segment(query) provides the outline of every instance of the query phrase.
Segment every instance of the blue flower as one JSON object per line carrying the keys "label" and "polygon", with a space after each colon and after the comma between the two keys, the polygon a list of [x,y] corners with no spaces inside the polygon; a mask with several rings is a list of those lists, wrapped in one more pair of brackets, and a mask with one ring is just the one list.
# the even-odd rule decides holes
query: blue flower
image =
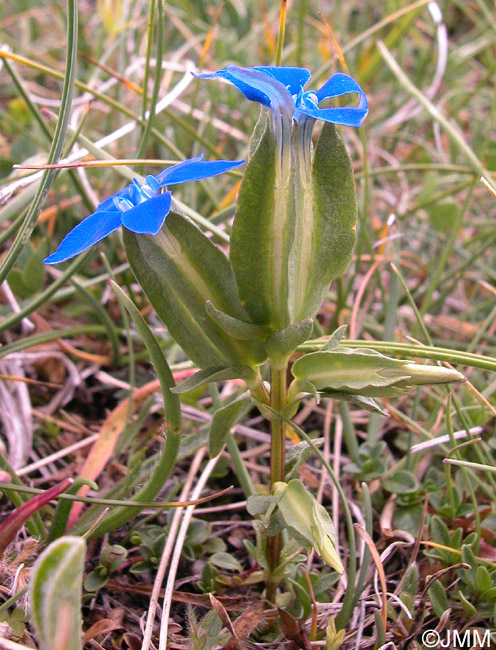
{"label": "blue flower", "polygon": [[98,206],[96,211],[85,219],[66,235],[55,252],[43,260],[47,265],[63,262],[83,252],[122,226],[135,233],[146,235],[157,235],[171,209],[172,199],[170,191],[160,192],[162,187],[200,180],[221,174],[242,165],[245,161],[203,161],[201,155],[165,169],[156,176],[148,175],[142,185],[134,178],[132,184],[108,198]]}
{"label": "blue flower", "polygon": [[[367,115],[368,107],[366,95],[358,83],[349,75],[342,73],[333,74],[319,90],[304,91],[304,87],[312,75],[306,68],[261,66],[244,68],[232,65],[214,73],[196,75],[202,78],[223,78],[229,81],[239,89],[248,100],[257,102],[271,109],[273,114],[278,113],[284,117],[300,123],[307,118],[355,127],[359,127]],[[327,99],[351,93],[360,95],[358,106],[320,108],[319,104]]]}

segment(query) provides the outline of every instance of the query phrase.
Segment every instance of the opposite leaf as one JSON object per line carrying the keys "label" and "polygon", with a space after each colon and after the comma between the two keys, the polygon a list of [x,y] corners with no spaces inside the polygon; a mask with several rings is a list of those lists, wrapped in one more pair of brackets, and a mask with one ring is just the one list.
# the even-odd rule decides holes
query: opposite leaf
{"label": "opposite leaf", "polygon": [[171,392],[177,395],[186,393],[194,390],[205,384],[236,379],[242,379],[248,382],[255,380],[256,375],[252,369],[246,366],[233,366],[228,368],[220,367],[210,367],[200,371],[189,377],[176,387],[171,389]]}
{"label": "opposite leaf", "polygon": [[277,507],[286,525],[292,534],[308,548],[313,548],[322,557],[323,561],[339,573],[343,573],[344,569],[335,547],[336,533],[331,518],[325,509],[306,489],[301,481],[293,478],[289,483],[276,482],[273,487],[273,493],[277,503]]}
{"label": "opposite leaf", "polygon": [[278,330],[269,337],[266,342],[266,347],[267,353],[271,360],[272,367],[279,367],[284,368],[287,362],[287,360],[298,346],[310,338],[313,328],[313,319],[308,319],[295,323],[282,330]]}
{"label": "opposite leaf", "polygon": [[31,583],[31,605],[32,619],[35,626],[42,650],[81,650],[81,596],[86,544],[82,538],[66,536],[60,538],[48,546],[34,565]]}

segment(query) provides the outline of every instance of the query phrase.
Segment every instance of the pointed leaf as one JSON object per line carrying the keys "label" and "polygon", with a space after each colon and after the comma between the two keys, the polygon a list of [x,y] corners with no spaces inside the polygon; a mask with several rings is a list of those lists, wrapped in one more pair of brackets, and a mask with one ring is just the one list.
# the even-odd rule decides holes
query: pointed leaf
{"label": "pointed leaf", "polygon": [[331,351],[322,351],[306,354],[295,361],[292,368],[293,375],[299,380],[309,381],[315,385],[318,390],[333,390],[363,394],[368,387],[385,387],[409,378],[408,372],[404,369],[407,362],[387,357],[373,350],[354,350],[347,348],[339,348]]}
{"label": "pointed leaf", "polygon": [[[346,401],[372,413],[387,417],[390,414],[378,404],[372,397],[336,391],[320,391],[320,397],[324,397]],[[399,394],[395,392],[392,396],[396,398]],[[384,392],[384,388],[380,390]],[[385,397],[389,395],[381,395]]]}
{"label": "pointed leaf", "polygon": [[273,363],[279,361],[284,365],[289,357],[299,345],[305,342],[311,336],[313,328],[313,319],[308,319],[293,324],[284,329],[274,332],[266,342],[266,350]]}
{"label": "pointed leaf", "polygon": [[335,348],[339,345],[345,334],[348,326],[346,325],[342,325],[336,329],[326,342],[320,349],[320,351],[331,350]]}
{"label": "pointed leaf", "polygon": [[251,496],[247,499],[247,503],[246,508],[249,514],[253,516],[261,515],[266,513],[274,500],[273,497],[266,495],[256,494]]}
{"label": "pointed leaf", "polygon": [[222,552],[218,552],[210,556],[209,560],[212,564],[218,568],[227,570],[234,571],[241,573],[243,572],[243,568],[238,560],[228,553]]}
{"label": "pointed leaf", "polygon": [[170,426],[177,431],[181,426],[181,411],[179,398],[171,393],[171,388],[175,387],[175,382],[172,373],[156,338],[138,309],[132,301],[127,295],[113,280],[111,284],[114,291],[118,296],[130,314],[136,327],[146,346],[159,381],[164,401],[164,408],[167,421]]}
{"label": "pointed leaf", "polygon": [[237,319],[214,307],[210,300],[206,300],[206,310],[209,316],[228,334],[234,338],[240,340],[253,340],[258,339],[265,340],[270,333],[268,328]]}
{"label": "pointed leaf", "polygon": [[234,366],[230,367],[211,367],[200,371],[189,377],[170,391],[177,395],[190,392],[206,384],[240,378],[246,380],[251,380],[255,378],[255,373],[250,367],[244,366]]}

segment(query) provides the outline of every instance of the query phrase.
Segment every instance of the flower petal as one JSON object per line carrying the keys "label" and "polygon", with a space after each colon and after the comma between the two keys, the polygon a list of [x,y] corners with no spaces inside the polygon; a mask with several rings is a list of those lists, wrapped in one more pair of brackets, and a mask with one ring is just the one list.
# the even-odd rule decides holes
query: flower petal
{"label": "flower petal", "polygon": [[271,76],[284,85],[292,95],[297,95],[301,89],[305,86],[311,76],[310,71],[304,68],[296,67],[259,66],[255,66],[254,69],[262,72]]}
{"label": "flower petal", "polygon": [[180,163],[160,172],[156,177],[161,187],[179,184],[191,181],[197,181],[206,178],[216,176],[242,165],[245,161],[228,161],[224,160],[206,161],[202,161],[202,156]]}
{"label": "flower petal", "polygon": [[121,226],[121,219],[122,213],[115,211],[98,211],[87,217],[65,236],[56,251],[49,256],[43,261],[47,264],[54,264],[63,262],[81,253],[116,230]]}
{"label": "flower petal", "polygon": [[291,120],[294,110],[294,103],[291,92],[287,89],[285,85],[272,76],[255,68],[243,68],[231,65],[225,69],[212,74],[201,74],[196,76],[203,78],[211,78],[220,77],[228,80],[240,90],[247,99],[260,103],[268,107],[273,111],[279,110],[284,113]]}
{"label": "flower petal", "polygon": [[341,96],[350,93],[358,93],[360,97],[359,109],[368,109],[367,99],[363,90],[357,82],[349,75],[342,73],[337,73],[332,75],[326,83],[317,91],[315,91],[319,103],[327,98]]}
{"label": "flower petal", "polygon": [[[366,96],[363,90],[357,82],[351,77],[343,73],[336,73],[317,91],[309,93],[304,93],[298,100],[295,117],[298,119],[298,114],[302,114],[312,118],[321,120],[333,123],[356,127],[360,127],[368,112],[368,104]],[[358,93],[360,98],[358,106],[318,108],[312,106],[316,99],[318,104],[326,98],[341,96],[350,93]]]}
{"label": "flower petal", "polygon": [[166,192],[150,198],[131,209],[121,214],[122,224],[129,230],[137,234],[152,235],[156,235],[160,230],[171,208],[171,192]]}
{"label": "flower petal", "polygon": [[367,114],[369,110],[356,107],[334,107],[319,109],[314,109],[303,107],[298,107],[297,112],[317,120],[321,120],[335,124],[338,124],[355,127],[360,127]]}

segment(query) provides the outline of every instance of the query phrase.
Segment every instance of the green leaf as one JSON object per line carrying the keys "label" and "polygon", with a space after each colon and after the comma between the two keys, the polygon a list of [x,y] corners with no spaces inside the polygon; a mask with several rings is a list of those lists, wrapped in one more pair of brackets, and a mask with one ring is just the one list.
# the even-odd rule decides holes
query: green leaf
{"label": "green leaf", "polygon": [[253,516],[262,515],[268,511],[274,500],[272,496],[256,494],[251,496],[247,499],[247,503],[246,508],[249,514]]}
{"label": "green leaf", "polygon": [[209,560],[215,567],[226,570],[235,571],[239,573],[243,573],[243,568],[239,561],[231,555],[227,553],[223,552],[219,552],[212,555]]}
{"label": "green leaf", "polygon": [[484,592],[489,590],[492,586],[492,581],[491,576],[488,571],[486,567],[479,565],[476,570],[476,587],[479,592]]}
{"label": "green leaf", "polygon": [[220,310],[215,308],[211,301],[206,300],[206,310],[211,319],[218,325],[230,336],[239,340],[254,340],[258,339],[265,340],[270,333],[269,328],[242,321],[231,316]]}
{"label": "green leaf", "polygon": [[406,470],[399,470],[389,479],[382,482],[382,487],[393,494],[406,494],[416,492],[419,488],[419,483],[415,476],[410,472]]}
{"label": "green leaf", "polygon": [[[69,516],[73,503],[71,500],[61,499],[58,502],[53,515],[51,524],[47,538],[47,543],[53,542],[56,539],[63,536],[67,527],[67,524]],[[83,485],[87,485],[97,492],[99,488],[97,483],[90,479],[79,477],[74,480],[72,485],[66,490],[66,494],[73,495],[77,494]]]}
{"label": "green leaf", "polygon": [[458,597],[462,605],[464,613],[467,618],[471,618],[477,614],[477,609],[467,598],[460,589],[458,592]]}
{"label": "green leaf", "polygon": [[0,623],[7,623],[11,632],[11,636],[20,639],[23,637],[26,627],[27,617],[23,607],[17,607],[12,611],[5,610],[0,613]]}
{"label": "green leaf", "polygon": [[212,565],[209,561],[207,561],[202,571],[202,579],[196,584],[202,593],[211,593],[216,591],[217,585],[216,578],[220,573]]}
{"label": "green leaf", "polygon": [[451,546],[450,532],[444,521],[437,515],[432,515],[430,527],[431,529],[431,534],[433,541],[444,546]]}
{"label": "green leaf", "polygon": [[410,612],[412,612],[414,606],[416,593],[417,593],[419,578],[419,572],[416,564],[410,564],[405,573],[400,596],[401,600],[407,607]]}
{"label": "green leaf", "polygon": [[45,276],[46,267],[43,262],[43,261],[47,254],[48,246],[46,242],[44,242],[36,249],[32,249],[32,253],[22,269],[22,282],[30,295],[34,294],[42,290]]}
{"label": "green leaf", "polygon": [[342,325],[336,329],[326,342],[320,349],[322,351],[335,349],[339,345],[345,334],[348,326],[346,325]]}
{"label": "green leaf", "polygon": [[105,586],[108,581],[110,577],[109,575],[105,576],[100,575],[97,571],[93,570],[87,574],[84,580],[84,587],[85,591],[95,592]]}
{"label": "green leaf", "polygon": [[230,336],[206,313],[206,301],[210,301],[216,308],[239,320],[248,320],[240,303],[230,263],[224,253],[189,220],[175,213],[170,213],[161,231],[154,237],[134,234],[124,228],[124,241],[131,268],[158,315],[167,327],[171,335],[192,361],[202,368],[217,366],[252,365],[263,362],[266,357],[262,344],[239,341]]}
{"label": "green leaf", "polygon": [[431,586],[428,591],[429,597],[431,601],[434,612],[438,618],[441,618],[444,612],[449,609],[449,604],[445,588],[439,580],[436,580]]}
{"label": "green leaf", "polygon": [[250,381],[255,378],[255,374],[253,370],[247,366],[234,366],[230,367],[209,367],[194,374],[182,382],[170,391],[176,394],[183,394],[194,390],[205,384],[229,380],[238,378]]}
{"label": "green leaf", "polygon": [[32,620],[43,650],[56,650],[61,647],[70,650],[81,650],[81,596],[86,544],[82,538],[66,536],[60,538],[48,546],[35,563],[30,587]]}
{"label": "green leaf", "polygon": [[292,371],[297,385],[290,388],[291,395],[297,394],[299,383],[309,382],[315,386],[318,391],[329,396],[335,391],[365,397],[397,397],[419,385],[430,385],[464,381],[465,377],[456,370],[439,366],[422,364],[387,357],[374,349],[338,347],[332,350],[320,351],[305,354],[294,362]]}
{"label": "green leaf", "polygon": [[272,366],[276,366],[284,367],[289,357],[299,345],[305,342],[311,336],[313,328],[313,319],[309,318],[300,322],[292,324],[282,330],[278,330],[269,337],[266,342],[266,349],[271,361]]}
{"label": "green leaf", "polygon": [[288,483],[276,482],[273,487],[276,504],[285,524],[295,538],[308,548],[314,548],[324,561],[327,564],[340,573],[344,571],[340,560],[335,548],[336,532],[332,521],[327,511],[306,489],[302,482],[297,479],[293,479]]}
{"label": "green leaf", "polygon": [[337,391],[321,391],[318,397],[324,397],[346,401],[372,413],[387,417],[389,415],[387,411],[380,406],[372,397],[367,397],[362,395],[358,395]]}
{"label": "green leaf", "polygon": [[44,241],[36,249],[29,243],[25,246],[20,255],[18,261],[18,268],[13,268],[9,276],[9,283],[14,293],[20,297],[25,298],[37,293],[42,290],[46,273],[46,268],[42,260],[47,256],[48,244]]}
{"label": "green leaf", "polygon": [[217,457],[224,445],[231,428],[235,425],[244,409],[250,401],[249,397],[241,396],[239,398],[216,410],[213,416],[209,432],[209,453],[211,458]]}
{"label": "green leaf", "polygon": [[[313,453],[313,448],[306,442],[304,441],[297,444],[293,444],[287,451],[285,463],[285,476],[288,483],[292,478],[297,478],[299,468]],[[322,443],[316,440],[315,444],[319,446]]]}
{"label": "green leaf", "polygon": [[344,143],[333,124],[325,123],[314,153],[311,179],[306,180],[302,152],[298,151],[295,184],[295,220],[293,242],[289,263],[292,274],[290,282],[294,321],[314,317],[322,304],[331,282],[345,271],[351,262],[356,234],[357,202],[352,163]]}

